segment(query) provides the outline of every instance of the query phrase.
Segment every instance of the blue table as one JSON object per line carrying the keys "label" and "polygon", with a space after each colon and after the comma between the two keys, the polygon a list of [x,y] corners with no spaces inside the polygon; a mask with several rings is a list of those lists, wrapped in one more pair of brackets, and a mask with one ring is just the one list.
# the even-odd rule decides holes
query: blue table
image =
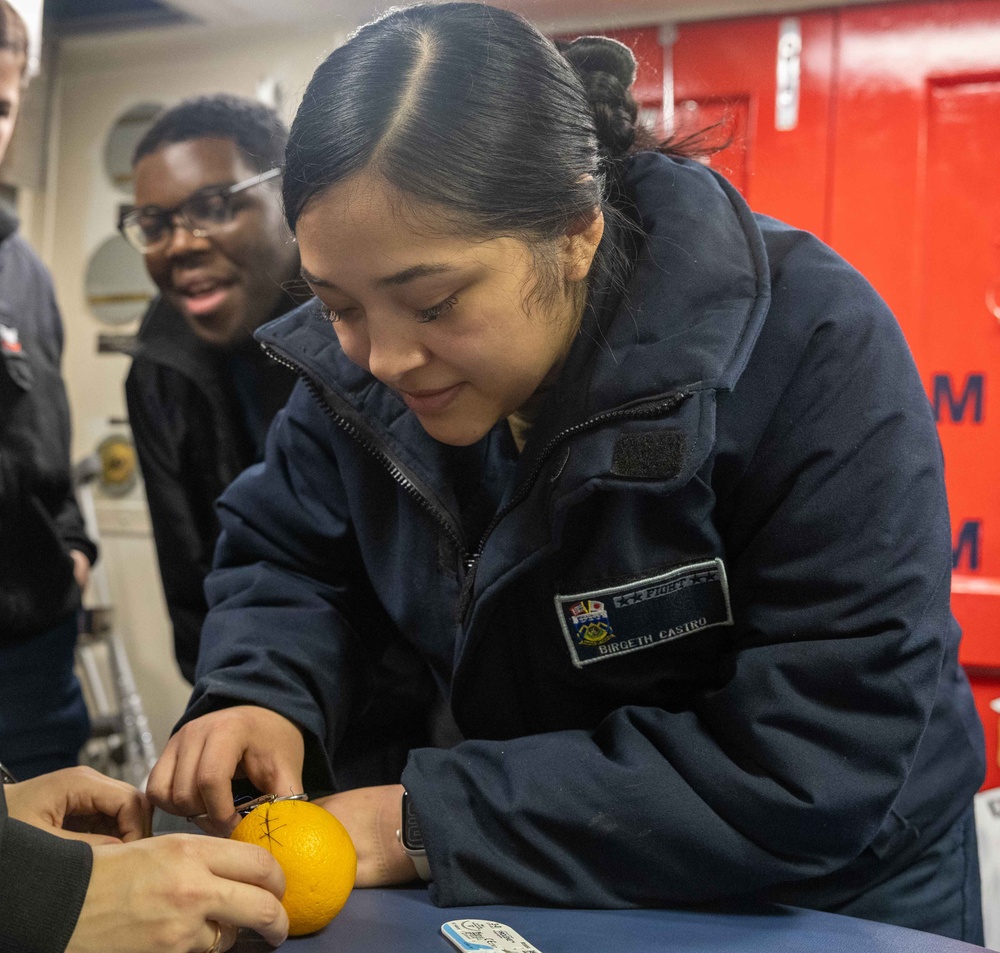
{"label": "blue table", "polygon": [[[646,910],[634,911],[580,911],[503,906],[439,908],[432,905],[424,888],[355,890],[340,915],[325,929],[310,936],[289,940],[282,948],[283,953],[458,953],[439,931],[445,921],[469,917],[499,921],[513,928],[543,953],[756,953],[957,953],[983,948],[933,935],[837,915],[774,905],[728,912]],[[231,953],[264,953],[272,948],[252,934],[241,937]]]}

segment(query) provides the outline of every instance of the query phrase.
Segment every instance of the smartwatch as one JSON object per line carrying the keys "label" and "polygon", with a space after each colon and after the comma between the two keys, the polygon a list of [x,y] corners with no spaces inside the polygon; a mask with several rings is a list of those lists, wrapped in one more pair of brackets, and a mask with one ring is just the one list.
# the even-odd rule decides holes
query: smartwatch
{"label": "smartwatch", "polygon": [[11,772],[0,761],[0,782],[4,785],[18,783],[17,780]]}
{"label": "smartwatch", "polygon": [[431,872],[419,823],[409,794],[404,790],[401,800],[401,818],[400,827],[397,831],[397,837],[404,851],[411,859],[421,880],[427,882],[431,880]]}

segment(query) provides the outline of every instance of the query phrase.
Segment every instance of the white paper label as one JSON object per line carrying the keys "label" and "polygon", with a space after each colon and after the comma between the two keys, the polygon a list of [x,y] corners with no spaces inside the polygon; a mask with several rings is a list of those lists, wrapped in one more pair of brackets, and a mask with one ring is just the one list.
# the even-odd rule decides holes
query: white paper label
{"label": "white paper label", "polygon": [[445,922],[441,928],[442,934],[448,939],[463,953],[542,953],[537,948],[522,937],[510,927],[498,922],[475,919],[464,919]]}

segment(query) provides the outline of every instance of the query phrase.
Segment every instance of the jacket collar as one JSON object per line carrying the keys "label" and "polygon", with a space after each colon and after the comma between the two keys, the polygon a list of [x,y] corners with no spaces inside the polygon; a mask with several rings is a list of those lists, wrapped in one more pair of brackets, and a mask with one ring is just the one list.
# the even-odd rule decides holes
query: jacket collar
{"label": "jacket collar", "polygon": [[132,355],[177,369],[189,376],[199,379],[214,375],[217,359],[211,349],[200,341],[184,320],[182,315],[161,296],[156,296],[144,316],[132,347]]}
{"label": "jacket collar", "polygon": [[[221,376],[226,376],[226,353],[224,349],[216,348],[202,342],[192,330],[179,312],[162,297],[157,296],[144,316],[134,342],[128,347],[128,353],[154,363],[174,368],[207,388]],[[257,366],[265,379],[273,378],[275,369],[273,362],[267,359],[256,342],[249,340],[238,348],[251,364]],[[278,380],[284,379],[285,374],[278,374]]]}
{"label": "jacket collar", "polygon": [[579,355],[590,356],[587,399],[588,414],[666,393],[699,389],[729,390],[734,386],[752,350],[770,301],[770,284],[764,242],[750,209],[726,180],[696,162],[672,160],[648,151],[630,161],[625,182],[644,236],[632,275],[617,306],[587,316],[572,358],[571,376],[579,380]]}
{"label": "jacket collar", "polygon": [[[622,294],[612,287],[596,289],[566,363],[538,419],[543,431],[564,429],[607,410],[683,391],[733,388],[746,364],[770,303],[770,286],[764,242],[750,209],[727,181],[698,163],[644,152],[628,162],[625,181],[644,234],[635,267]],[[337,411],[381,434],[393,444],[414,447],[431,441],[397,396],[345,357],[330,324],[322,320],[317,302],[312,301],[256,331],[258,339],[302,368],[338,404]]]}

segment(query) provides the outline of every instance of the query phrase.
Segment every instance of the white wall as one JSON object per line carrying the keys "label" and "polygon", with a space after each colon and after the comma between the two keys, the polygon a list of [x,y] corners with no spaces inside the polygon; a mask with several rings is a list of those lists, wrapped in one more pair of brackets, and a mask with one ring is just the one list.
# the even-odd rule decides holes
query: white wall
{"label": "white wall", "polygon": [[[109,183],[102,168],[105,137],[119,115],[134,104],[156,100],[168,105],[190,95],[223,91],[252,96],[261,80],[275,78],[287,94],[286,116],[289,120],[313,69],[351,25],[338,21],[307,30],[211,34],[195,27],[64,41],[55,64],[48,120],[48,161],[42,190],[22,192],[20,201],[24,232],[52,270],[66,328],[64,370],[74,417],[74,460],[90,454],[102,438],[122,429],[108,420],[125,416],[123,382],[130,362],[123,356],[96,353],[97,337],[101,331],[134,331],[134,325],[118,328],[102,327],[88,311],[83,284],[89,255],[113,233],[118,205],[129,198]],[[96,503],[112,598],[159,752],[187,698],[188,689],[176,668],[141,485],[121,500],[98,496]]]}

